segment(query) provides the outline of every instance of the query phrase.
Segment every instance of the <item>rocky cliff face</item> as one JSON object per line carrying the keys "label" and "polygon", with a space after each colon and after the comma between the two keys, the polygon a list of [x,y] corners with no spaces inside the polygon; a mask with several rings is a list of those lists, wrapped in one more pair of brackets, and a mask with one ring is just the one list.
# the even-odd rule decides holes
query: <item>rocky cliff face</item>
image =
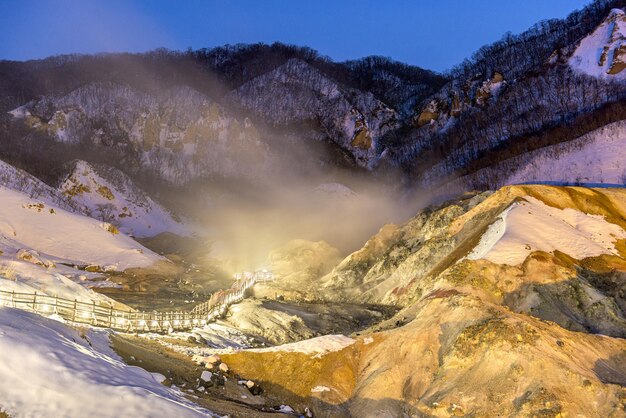
{"label": "rocky cliff face", "polygon": [[129,154],[136,154],[137,163],[146,171],[156,173],[165,180],[177,184],[182,184],[199,177],[214,175],[237,177],[253,177],[266,169],[269,157],[267,145],[261,142],[259,133],[249,119],[235,117],[214,101],[202,94],[187,87],[181,86],[157,93],[147,93],[129,86],[110,83],[92,83],[63,95],[47,96],[29,103],[12,112],[15,117],[21,118],[34,129],[46,131],[58,140],[78,144],[84,143],[125,149]]}
{"label": "rocky cliff face", "polygon": [[488,299],[520,312],[556,322],[563,327],[577,331],[592,331],[620,337],[626,336],[626,322],[624,290],[626,273],[626,256],[624,252],[626,197],[622,189],[591,189],[548,186],[508,186],[495,193],[487,192],[424,210],[403,226],[386,225],[359,250],[345,258],[329,274],[312,279],[304,298],[378,304],[389,304],[407,307],[439,288],[450,286],[457,290],[467,287],[470,293],[483,292]]}
{"label": "rocky cliff face", "polygon": [[[359,165],[369,167],[374,165],[378,156],[377,143],[382,136],[398,126],[396,112],[369,92],[362,92],[339,84],[302,60],[291,59],[283,65],[268,73],[251,80],[229,94],[228,99],[271,124],[278,125],[293,125],[315,120],[329,137],[343,149],[353,156]],[[302,131],[302,136],[309,136],[312,132]]]}

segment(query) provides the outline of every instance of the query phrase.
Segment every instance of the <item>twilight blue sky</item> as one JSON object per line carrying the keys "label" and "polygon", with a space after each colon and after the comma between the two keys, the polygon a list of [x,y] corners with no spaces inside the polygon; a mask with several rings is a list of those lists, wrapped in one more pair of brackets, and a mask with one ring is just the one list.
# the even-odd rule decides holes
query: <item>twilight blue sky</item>
{"label": "twilight blue sky", "polygon": [[588,4],[591,0],[360,0],[229,0],[0,0],[0,59],[24,60],[65,53],[126,52],[139,52],[161,47],[176,49],[211,47],[229,43],[280,42],[309,46],[336,60],[354,59],[369,55],[381,55],[434,70],[445,70],[458,63],[481,46],[499,39],[507,30],[517,34],[540,20],[564,17],[572,11]]}

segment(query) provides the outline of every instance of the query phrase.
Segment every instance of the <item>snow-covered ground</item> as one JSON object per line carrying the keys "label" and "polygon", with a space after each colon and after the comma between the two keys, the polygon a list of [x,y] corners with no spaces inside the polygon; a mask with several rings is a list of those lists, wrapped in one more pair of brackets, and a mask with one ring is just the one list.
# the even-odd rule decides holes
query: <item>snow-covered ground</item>
{"label": "snow-covered ground", "polygon": [[55,263],[82,264],[87,265],[94,264],[116,270],[122,270],[132,267],[148,267],[163,258],[142,246],[131,238],[113,229],[108,224],[83,216],[65,211],[57,207],[30,198],[26,195],[0,186],[0,249],[4,255],[12,255],[21,249],[35,250],[43,257]]}
{"label": "snow-covered ground", "polygon": [[626,238],[626,232],[620,226],[607,222],[602,216],[586,214],[572,208],[560,209],[551,207],[532,197],[526,196],[524,201],[514,203],[491,225],[482,237],[479,243],[466,258],[472,260],[485,259],[497,264],[517,265],[523,262],[532,251],[552,252],[557,250],[579,260],[604,254],[616,254],[615,241]]}
{"label": "snow-covered ground", "polygon": [[618,122],[606,126],[567,143],[541,149],[531,153],[527,163],[519,166],[517,171],[508,178],[505,184],[516,184],[530,182],[543,182],[550,181],[568,183],[589,183],[624,184],[626,180],[626,122]]}
{"label": "snow-covered ground", "polygon": [[196,417],[217,416],[185,399],[181,393],[160,384],[158,377],[140,368],[126,365],[110,348],[107,333],[103,331],[89,331],[84,338],[76,331],[59,322],[30,313],[10,308],[0,308],[0,404],[0,408],[12,417],[107,417]]}
{"label": "snow-covered ground", "polygon": [[114,283],[106,281],[91,282],[90,279],[98,274],[79,271],[69,267],[61,266],[51,269],[36,265],[26,261],[14,260],[9,257],[0,257],[0,290],[7,292],[26,293],[31,294],[35,292],[41,295],[55,296],[71,300],[75,299],[79,301],[89,303],[94,302],[115,304],[112,300],[104,295],[94,292],[89,288],[105,284],[114,285]]}
{"label": "snow-covered ground", "polygon": [[111,301],[105,296],[96,293],[87,288],[112,284],[106,281],[92,281],[103,274],[78,269],[73,266],[98,266],[102,269],[119,271],[134,267],[147,267],[164,259],[123,234],[118,232],[107,224],[88,217],[66,211],[46,200],[32,199],[28,195],[0,186],[0,280],[0,290],[28,293],[34,292],[87,302],[96,301]]}
{"label": "snow-covered ground", "polygon": [[256,349],[250,349],[246,351],[261,353],[272,352],[284,352],[301,353],[309,355],[314,355],[314,357],[321,357],[331,352],[339,351],[355,343],[357,341],[344,335],[326,335],[298,342],[271,347]]}
{"label": "snow-covered ground", "polygon": [[612,123],[592,131],[573,140],[538,149],[504,161],[448,183],[443,190],[445,194],[466,190],[469,184],[473,187],[482,184],[488,184],[493,188],[516,184],[548,184],[571,185],[581,184],[595,187],[602,185],[626,185],[626,121]]}

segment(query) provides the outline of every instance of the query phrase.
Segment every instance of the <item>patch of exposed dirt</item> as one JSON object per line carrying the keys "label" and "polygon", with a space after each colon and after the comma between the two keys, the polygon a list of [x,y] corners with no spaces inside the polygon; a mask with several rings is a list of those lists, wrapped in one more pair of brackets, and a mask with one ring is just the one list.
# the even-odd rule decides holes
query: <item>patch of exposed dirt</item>
{"label": "patch of exposed dirt", "polygon": [[202,390],[198,390],[201,373],[207,369],[195,363],[188,357],[168,349],[159,343],[143,338],[119,334],[114,334],[111,339],[112,347],[123,359],[127,364],[139,367],[153,373],[158,373],[166,377],[163,384],[167,386],[174,386],[187,393],[190,400],[218,414],[244,418],[251,417],[275,417],[279,415],[274,411],[285,401],[270,395],[254,395],[246,388],[238,383],[241,377],[231,372],[221,373],[224,378],[223,384],[219,384]]}

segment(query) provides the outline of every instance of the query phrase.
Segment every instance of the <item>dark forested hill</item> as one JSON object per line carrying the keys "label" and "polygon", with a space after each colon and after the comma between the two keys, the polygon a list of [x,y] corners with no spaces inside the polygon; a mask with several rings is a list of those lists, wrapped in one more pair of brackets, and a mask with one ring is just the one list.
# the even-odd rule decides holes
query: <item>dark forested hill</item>
{"label": "dark forested hill", "polygon": [[50,181],[63,172],[64,163],[75,158],[116,166],[132,177],[156,179],[177,186],[206,178],[239,179],[254,182],[287,172],[302,176],[327,175],[338,170],[361,171],[366,176],[400,170],[407,186],[436,188],[454,179],[465,178],[467,187],[490,187],[489,180],[472,174],[528,153],[568,142],[626,117],[626,45],[625,0],[599,0],[561,20],[543,21],[520,35],[506,34],[499,42],[480,48],[472,57],[443,75],[378,56],[347,62],[334,62],[309,48],[277,44],[232,45],[210,49],[179,51],[158,50],[143,54],[70,55],[25,62],[0,61],[0,157]]}

